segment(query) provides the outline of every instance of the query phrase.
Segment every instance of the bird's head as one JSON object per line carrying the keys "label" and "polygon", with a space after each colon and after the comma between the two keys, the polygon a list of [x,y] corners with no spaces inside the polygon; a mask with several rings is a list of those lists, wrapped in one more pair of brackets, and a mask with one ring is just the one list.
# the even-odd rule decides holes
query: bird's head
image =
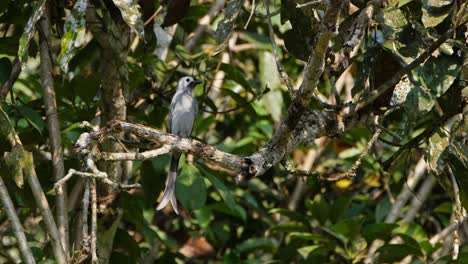
{"label": "bird's head", "polygon": [[181,78],[180,77],[178,84],[178,90],[185,91],[187,90],[192,91],[195,86],[201,83],[201,81],[194,78],[194,77],[189,76],[185,76]]}

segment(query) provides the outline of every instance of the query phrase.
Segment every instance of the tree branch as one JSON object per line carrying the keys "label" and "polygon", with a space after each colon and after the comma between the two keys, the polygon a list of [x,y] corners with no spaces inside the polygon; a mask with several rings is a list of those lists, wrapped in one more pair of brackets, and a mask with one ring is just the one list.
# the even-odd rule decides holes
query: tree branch
{"label": "tree branch", "polygon": [[[53,64],[51,56],[49,36],[50,32],[49,9],[47,3],[43,15],[39,22],[40,50],[40,60],[41,76],[44,104],[46,111],[47,120],[52,158],[53,170],[54,177],[56,181],[62,179],[65,173],[63,157],[63,149],[61,141],[61,136],[60,127],[57,110],[53,73]],[[57,209],[56,211],[59,234],[62,246],[66,254],[68,254],[69,237],[68,226],[68,213],[66,197],[67,196],[66,185],[61,185],[56,191],[56,203]]]}

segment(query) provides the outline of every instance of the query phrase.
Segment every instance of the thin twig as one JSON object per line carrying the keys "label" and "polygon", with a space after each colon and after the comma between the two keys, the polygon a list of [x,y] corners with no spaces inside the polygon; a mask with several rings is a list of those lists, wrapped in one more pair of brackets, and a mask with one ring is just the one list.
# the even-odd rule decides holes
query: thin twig
{"label": "thin twig", "polygon": [[253,6],[248,19],[244,27],[244,30],[246,30],[251,20],[255,13],[255,11],[257,7],[256,1],[254,0],[252,0],[252,6]]}
{"label": "thin twig", "polygon": [[290,82],[289,77],[281,63],[281,62],[278,55],[277,47],[274,34],[270,13],[270,0],[265,0],[265,4],[266,12],[268,17],[267,20],[269,32],[270,41],[272,46],[273,52],[275,59],[276,65],[282,81],[286,86],[288,90],[291,97],[292,98],[296,97],[295,96],[295,92],[293,87],[291,83]]}
{"label": "thin twig", "polygon": [[12,225],[15,236],[19,245],[20,251],[23,257],[24,262],[28,264],[34,264],[36,263],[31,250],[27,244],[27,240],[22,226],[15,209],[12,201],[2,177],[0,177],[0,199],[8,217],[8,218]]}
{"label": "thin twig", "polygon": [[453,172],[450,166],[451,165],[446,165],[447,169],[452,185],[455,204],[455,208],[454,213],[453,222],[456,226],[456,227],[453,232],[454,240],[453,238],[453,242],[452,259],[457,261],[459,253],[460,241],[458,231],[458,227],[462,218],[462,207],[460,197],[460,192],[457,181]]}
{"label": "thin twig", "polygon": [[218,111],[213,111],[206,109],[202,109],[203,112],[215,114],[223,114],[233,112],[238,110],[248,105],[257,100],[261,99],[265,93],[269,91],[269,89],[267,86],[261,93],[255,96],[249,100],[244,103],[240,104],[235,107],[229,109]]}
{"label": "thin twig", "polygon": [[137,153],[139,152],[130,153],[132,152],[126,153],[114,153],[104,152],[96,153],[95,155],[96,159],[107,160],[143,160],[159,156],[165,154],[169,153],[171,150],[171,146],[165,145],[160,148],[148,151]]}
{"label": "thin twig", "polygon": [[345,178],[351,178],[355,176],[356,176],[356,171],[359,167],[360,166],[363,159],[368,153],[369,151],[373,146],[375,142],[378,138],[382,130],[378,127],[367,144],[363,151],[358,158],[354,163],[351,168],[346,171],[346,172],[331,176],[323,178],[329,181],[336,181]]}
{"label": "thin twig", "polygon": [[302,8],[310,6],[317,6],[324,5],[324,2],[326,1],[320,0],[314,0],[316,1],[312,1],[302,4],[296,3],[296,8]]}
{"label": "thin twig", "polygon": [[[89,167],[93,172],[93,173],[77,171],[73,169],[70,169],[68,174],[63,178],[59,181],[54,184],[54,188],[58,188],[71,178],[74,174],[75,175],[86,178],[97,179],[110,186],[114,188],[125,189],[136,189],[141,188],[141,184],[121,184],[114,182],[108,178],[106,173],[98,170],[93,161],[89,157],[87,160],[91,167]],[[128,154],[126,153],[108,153],[111,154]],[[114,159],[117,160],[126,160],[124,159]]]}
{"label": "thin twig", "polygon": [[94,178],[90,180],[91,204],[91,249],[92,263],[98,263],[97,250],[96,252],[97,228],[97,194],[96,185],[96,181]]}
{"label": "thin twig", "polygon": [[152,15],[152,16],[147,19],[144,23],[144,26],[146,26],[159,14],[162,10],[162,9],[160,6]]}

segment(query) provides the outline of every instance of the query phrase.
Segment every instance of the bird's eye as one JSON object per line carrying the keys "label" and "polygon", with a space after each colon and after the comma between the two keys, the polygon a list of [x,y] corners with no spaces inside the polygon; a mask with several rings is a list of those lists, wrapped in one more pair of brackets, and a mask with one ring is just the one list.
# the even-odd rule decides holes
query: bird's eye
{"label": "bird's eye", "polygon": [[190,81],[189,78],[186,78],[185,81],[186,82],[188,83]]}

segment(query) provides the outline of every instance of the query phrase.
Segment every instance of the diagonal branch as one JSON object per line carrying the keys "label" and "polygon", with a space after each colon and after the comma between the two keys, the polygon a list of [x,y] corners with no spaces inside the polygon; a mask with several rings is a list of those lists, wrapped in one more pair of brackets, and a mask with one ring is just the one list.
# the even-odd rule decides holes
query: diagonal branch
{"label": "diagonal branch", "polygon": [[27,240],[22,226],[15,209],[12,201],[2,177],[0,177],[0,199],[5,210],[9,220],[12,224],[13,230],[18,243],[20,251],[23,257],[24,262],[28,264],[35,264],[36,262],[32,254],[31,250],[27,244]]}

